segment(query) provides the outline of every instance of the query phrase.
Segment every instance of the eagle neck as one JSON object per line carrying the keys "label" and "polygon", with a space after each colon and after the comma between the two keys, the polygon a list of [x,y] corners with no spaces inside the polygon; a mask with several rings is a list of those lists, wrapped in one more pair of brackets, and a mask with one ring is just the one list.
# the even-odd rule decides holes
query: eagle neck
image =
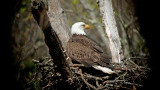
{"label": "eagle neck", "polygon": [[73,34],[72,37],[81,36],[83,36],[87,37],[88,36],[84,35]]}

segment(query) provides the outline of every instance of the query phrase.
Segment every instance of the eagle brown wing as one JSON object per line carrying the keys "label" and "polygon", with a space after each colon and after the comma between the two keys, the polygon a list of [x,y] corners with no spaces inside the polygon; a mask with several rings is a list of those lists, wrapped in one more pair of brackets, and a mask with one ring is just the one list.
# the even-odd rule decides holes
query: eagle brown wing
{"label": "eagle brown wing", "polygon": [[89,67],[95,65],[107,66],[109,64],[110,60],[110,58],[105,54],[104,54],[102,49],[94,42],[86,37],[87,36],[81,35],[73,35],[71,39],[68,42],[66,47],[67,51],[68,54],[70,58],[79,62],[80,63],[84,64],[84,65]]}

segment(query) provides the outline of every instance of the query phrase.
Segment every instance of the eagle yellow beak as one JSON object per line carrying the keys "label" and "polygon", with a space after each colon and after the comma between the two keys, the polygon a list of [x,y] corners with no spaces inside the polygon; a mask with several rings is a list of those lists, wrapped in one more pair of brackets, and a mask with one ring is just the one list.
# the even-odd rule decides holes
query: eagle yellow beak
{"label": "eagle yellow beak", "polygon": [[86,29],[90,29],[90,26],[86,24],[85,25],[84,29],[85,28]]}

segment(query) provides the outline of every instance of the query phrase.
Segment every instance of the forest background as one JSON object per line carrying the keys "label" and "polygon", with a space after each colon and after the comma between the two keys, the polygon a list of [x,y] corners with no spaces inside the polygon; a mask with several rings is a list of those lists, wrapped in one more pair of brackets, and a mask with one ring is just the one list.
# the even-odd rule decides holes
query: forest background
{"label": "forest background", "polygon": [[[7,15],[5,16],[9,16],[6,20],[5,29],[3,34],[7,36],[8,38],[1,40],[5,43],[6,47],[4,54],[7,56],[5,60],[5,68],[7,69],[3,69],[5,73],[4,75],[6,75],[6,79],[4,83],[7,85],[13,85],[14,87],[14,82],[15,80],[13,76],[14,72],[14,68],[12,67],[15,62],[11,61],[14,58],[11,56],[16,56],[17,60],[23,60],[24,62],[20,64],[22,68],[26,67],[26,64],[35,66],[34,65],[30,60],[30,59],[37,58],[43,56],[49,56],[48,52],[43,40],[44,39],[43,34],[40,29],[36,24],[36,23],[33,18],[30,9],[30,1],[24,0],[23,1],[15,2],[9,4],[7,3],[9,9],[4,11]],[[151,74],[152,79],[148,79],[152,81],[148,81],[150,82],[154,82],[153,80],[157,80],[158,76],[156,72],[156,68],[159,68],[154,64],[157,62],[155,58],[156,57],[153,50],[154,50],[153,45],[158,45],[158,43],[154,43],[153,37],[159,36],[155,33],[157,32],[153,30],[157,30],[156,25],[156,23],[149,23],[151,22],[155,22],[156,18],[152,16],[157,12],[155,8],[156,5],[152,4],[154,6],[150,6],[150,2],[146,1],[141,1],[135,0],[135,6],[126,0],[122,1],[131,4],[131,6],[136,7],[136,9],[132,8],[128,8],[127,7],[128,11],[133,10],[134,14],[132,14],[132,11],[128,13],[139,18],[135,18],[137,23],[139,24],[136,27],[137,30],[140,30],[137,36],[137,32],[133,37],[138,37],[138,39],[141,38],[141,40],[138,40],[135,38],[132,38],[131,41],[134,41],[134,39],[139,42],[129,43],[131,56],[151,56],[150,63],[149,63],[153,70],[154,71],[152,75]],[[88,10],[83,6],[82,2],[78,0],[65,1],[61,0],[61,3],[62,7],[65,11],[69,24],[70,25],[71,25],[75,22],[80,21],[85,21],[83,22],[91,23],[91,25],[94,29],[99,28],[95,25],[103,27],[102,26],[100,16],[98,8],[95,1],[89,1],[90,6],[93,10],[95,14],[95,16],[98,21],[97,20],[95,24],[95,21],[90,18],[91,17]],[[103,41],[101,37],[98,37],[98,34],[94,35],[94,32],[89,32],[91,36],[89,37],[92,39],[96,42],[100,44],[106,51],[108,51],[105,45],[102,43]],[[117,9],[113,12],[118,16],[120,14]],[[137,24],[132,25],[129,28],[127,32],[129,33],[130,28],[133,30],[134,25],[137,25]],[[113,3],[113,6],[116,7],[116,3]],[[157,76],[156,77],[152,77],[153,74]],[[137,46],[141,48],[135,48],[133,47],[138,47]],[[13,23],[11,21],[14,19]],[[153,86],[156,87],[156,84]],[[129,18],[128,23],[130,20]],[[83,8],[78,8],[81,7]],[[37,53],[40,52],[42,53]]]}

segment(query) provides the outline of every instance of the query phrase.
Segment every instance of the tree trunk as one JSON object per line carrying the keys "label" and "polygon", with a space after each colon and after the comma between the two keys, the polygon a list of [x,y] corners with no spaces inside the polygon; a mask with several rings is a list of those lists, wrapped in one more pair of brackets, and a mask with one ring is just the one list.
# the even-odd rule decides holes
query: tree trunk
{"label": "tree trunk", "polygon": [[65,47],[66,43],[69,39],[69,33],[68,35],[69,29],[69,27],[64,16],[64,12],[60,5],[59,1],[57,0],[48,0],[45,2],[37,0],[36,0],[32,2],[32,13],[37,22],[43,31],[45,36],[45,41],[49,49],[49,52],[52,58],[55,65],[57,65],[57,69],[61,74],[65,81],[72,78],[72,74],[68,65],[69,65],[67,61],[66,60],[67,56],[65,52]]}
{"label": "tree trunk", "polygon": [[54,29],[54,30],[56,33],[61,42],[63,48],[65,49],[67,47],[65,47],[70,37],[69,36],[70,30],[69,25],[66,18],[64,18],[65,16],[64,10],[62,9],[58,0],[48,0],[48,9],[47,14],[49,18],[50,23],[51,21],[51,25]]}
{"label": "tree trunk", "polygon": [[109,40],[109,44],[112,56],[112,62],[115,63],[120,63],[123,58],[123,54],[121,48],[121,44],[118,32],[116,25],[116,21],[115,20],[113,11],[112,4],[111,0],[99,0],[100,11],[102,15],[102,21],[104,25],[106,34],[107,34]]}

